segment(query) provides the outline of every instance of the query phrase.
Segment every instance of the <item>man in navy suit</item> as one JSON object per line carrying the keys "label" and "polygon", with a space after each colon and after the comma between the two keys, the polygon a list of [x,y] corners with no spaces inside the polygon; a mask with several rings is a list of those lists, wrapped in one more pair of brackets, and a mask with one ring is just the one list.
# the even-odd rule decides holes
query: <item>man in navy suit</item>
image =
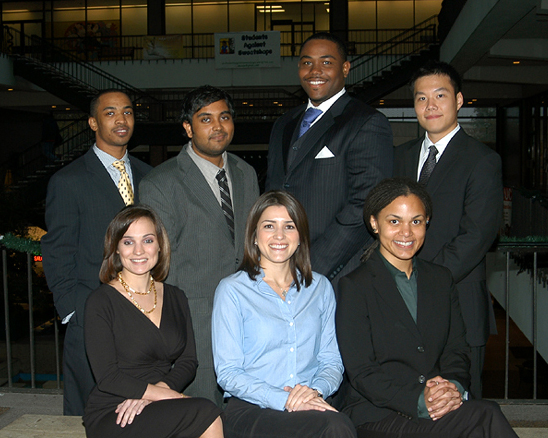
{"label": "man in navy suit", "polygon": [[127,154],[127,145],[133,133],[134,125],[133,106],[128,96],[118,90],[106,90],[99,93],[91,102],[88,122],[91,129],[95,131],[96,143],[87,153],[52,176],[48,185],[45,216],[48,232],[42,239],[43,264],[48,285],[53,294],[56,309],[67,328],[64,340],[63,369],[64,385],[64,415],[82,416],[88,396],[95,383],[85,352],[83,328],[83,319],[85,303],[89,294],[100,285],[99,272],[101,266],[104,236],[108,225],[112,219],[130,200],[124,200],[118,187],[121,178],[127,178],[112,163],[123,162],[135,203],[138,201],[137,190],[140,181],[152,167]]}
{"label": "man in navy suit", "polygon": [[301,47],[298,69],[301,85],[309,97],[308,102],[288,112],[275,123],[270,137],[266,190],[279,189],[289,191],[302,203],[307,213],[310,225],[312,267],[316,271],[326,276],[336,284],[339,278],[357,267],[364,246],[370,238],[363,221],[362,212],[366,194],[381,180],[392,175],[393,148],[391,128],[386,118],[368,105],[346,93],[345,83],[350,67],[344,43],[334,35],[327,33],[318,33],[307,39]]}
{"label": "man in navy suit", "polygon": [[414,98],[414,107],[419,123],[426,131],[426,135],[395,148],[394,175],[412,178],[424,184],[433,201],[433,214],[423,247],[418,256],[442,265],[450,269],[457,286],[462,313],[467,332],[466,339],[471,347],[471,395],[476,398],[481,398],[482,388],[481,377],[487,340],[491,330],[495,330],[493,308],[486,284],[485,255],[496,237],[502,218],[502,179],[501,160],[498,154],[488,147],[467,135],[458,123],[457,114],[463,103],[461,88],[461,79],[457,71],[449,64],[438,62],[431,62],[416,73],[411,81]]}

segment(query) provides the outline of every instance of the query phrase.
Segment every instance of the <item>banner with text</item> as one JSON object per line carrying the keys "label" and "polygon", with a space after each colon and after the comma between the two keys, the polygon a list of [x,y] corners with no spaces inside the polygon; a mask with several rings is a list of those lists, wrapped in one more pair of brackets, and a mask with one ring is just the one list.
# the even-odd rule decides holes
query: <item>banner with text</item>
{"label": "banner with text", "polygon": [[216,68],[247,68],[270,67],[280,67],[280,31],[267,31],[263,32],[215,33],[215,64]]}

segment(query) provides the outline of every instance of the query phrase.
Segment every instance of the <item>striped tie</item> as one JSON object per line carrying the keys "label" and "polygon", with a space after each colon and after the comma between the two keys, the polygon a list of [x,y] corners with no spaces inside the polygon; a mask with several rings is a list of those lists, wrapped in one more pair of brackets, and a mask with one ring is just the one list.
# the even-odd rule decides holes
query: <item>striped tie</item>
{"label": "striped tie", "polygon": [[223,169],[221,169],[216,176],[219,186],[221,198],[221,206],[229,229],[234,243],[234,217],[231,200],[230,193],[226,176],[226,171]]}
{"label": "striped tie", "polygon": [[124,161],[119,160],[112,163],[113,167],[114,167],[120,172],[120,176],[118,184],[118,189],[123,199],[126,206],[134,203],[134,195],[129,176],[126,170]]}
{"label": "striped tie", "polygon": [[436,164],[436,156],[438,152],[437,148],[433,145],[429,147],[429,154],[425,162],[421,171],[419,179],[419,183],[426,186]]}

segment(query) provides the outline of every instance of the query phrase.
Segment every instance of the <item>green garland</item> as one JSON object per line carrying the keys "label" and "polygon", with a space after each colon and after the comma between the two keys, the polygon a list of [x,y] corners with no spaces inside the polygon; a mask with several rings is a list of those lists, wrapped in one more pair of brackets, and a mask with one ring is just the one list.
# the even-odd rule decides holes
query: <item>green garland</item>
{"label": "green garland", "polygon": [[503,243],[548,243],[548,236],[541,236],[537,235],[535,236],[517,237],[501,236],[500,238],[500,242]]}
{"label": "green garland", "polygon": [[41,255],[41,249],[40,242],[27,238],[23,238],[16,236],[11,233],[8,233],[3,236],[0,236],[0,245],[8,249],[28,253],[35,255]]}

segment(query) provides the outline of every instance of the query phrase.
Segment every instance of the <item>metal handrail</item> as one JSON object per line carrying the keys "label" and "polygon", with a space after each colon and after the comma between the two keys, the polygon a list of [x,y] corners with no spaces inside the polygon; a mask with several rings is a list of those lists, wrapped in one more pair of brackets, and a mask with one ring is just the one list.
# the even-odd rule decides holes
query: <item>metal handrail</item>
{"label": "metal handrail", "polygon": [[352,61],[352,66],[347,80],[347,84],[350,88],[367,81],[373,77],[378,76],[412,55],[428,48],[433,44],[437,42],[436,30],[437,26],[437,16],[435,15],[411,28],[404,31],[385,42],[379,44],[375,47]]}
{"label": "metal handrail", "polygon": [[[526,400],[542,404],[547,401],[538,399],[537,356],[537,336],[536,332],[537,326],[537,289],[539,281],[536,273],[538,268],[536,261],[537,253],[548,253],[548,244],[512,243],[503,243],[498,246],[497,251],[501,252],[506,254],[506,286],[505,290],[506,324],[504,395],[504,400],[518,400],[509,398],[509,375],[510,319],[510,296],[513,292],[509,289],[509,261],[512,254],[516,255],[520,253],[530,253],[534,254],[533,264],[530,272],[533,279],[533,315],[534,321],[532,342],[534,355],[533,399],[527,398]],[[32,265],[33,261],[31,253],[26,253],[26,264],[29,318],[29,335],[30,363],[29,363],[31,387],[37,391],[55,393],[59,393],[61,376],[60,365],[60,347],[58,327],[58,318],[54,318],[54,332],[55,340],[54,349],[47,354],[55,355],[56,376],[57,384],[55,389],[36,389],[37,371],[35,364],[36,341],[34,335],[36,328],[33,323],[33,308],[32,301],[36,288],[32,283]],[[12,352],[12,342],[10,328],[10,323],[8,283],[11,277],[8,273],[7,259],[14,251],[2,247],[2,263],[6,341],[7,367],[7,387],[16,391],[13,384],[14,374]],[[23,368],[21,372],[27,374],[27,369]]]}
{"label": "metal handrail", "polygon": [[[57,47],[49,41],[34,36],[30,37],[15,29],[4,26],[3,49],[11,51],[11,55],[22,62],[30,63],[57,80],[76,85],[79,91],[85,94],[88,99],[100,90],[110,88],[122,90],[127,93],[134,104],[140,110],[135,114],[139,121],[148,120],[163,120],[163,104],[151,95],[108,73],[91,63],[83,61],[77,57]],[[58,164],[63,164],[70,161],[93,142],[93,137],[87,123],[87,115],[62,128],[60,134],[64,140],[62,144],[56,146],[55,152],[59,158]],[[38,172],[46,173],[44,169],[46,165],[56,166],[43,155],[41,143],[37,143],[29,147],[20,155],[19,164],[17,171],[22,178],[27,178],[36,176]]]}
{"label": "metal handrail", "polygon": [[[88,87],[93,94],[102,89],[112,88],[122,89],[131,97],[133,102],[145,101],[146,103],[157,102],[154,97],[92,64],[83,60],[69,52],[58,47],[48,40],[34,36],[28,36],[15,29],[4,26],[4,33],[5,45],[11,49],[11,55],[20,58],[26,58],[38,63],[49,66],[52,72],[56,72],[62,76],[67,76],[76,81],[84,87]],[[20,45],[15,45],[9,41],[17,40]]]}

